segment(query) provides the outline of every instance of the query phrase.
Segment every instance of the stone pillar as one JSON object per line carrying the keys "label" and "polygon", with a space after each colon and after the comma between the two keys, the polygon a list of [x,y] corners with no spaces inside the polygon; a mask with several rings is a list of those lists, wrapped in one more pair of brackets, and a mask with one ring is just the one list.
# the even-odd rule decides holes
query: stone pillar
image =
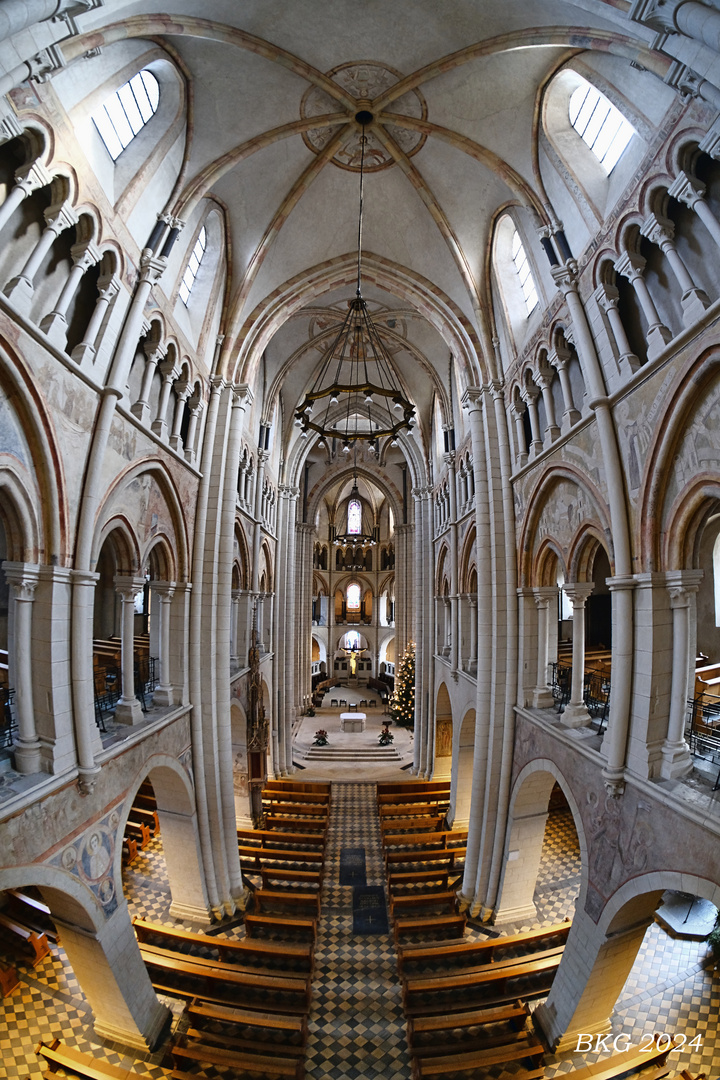
{"label": "stone pillar", "polygon": [[158,639],[159,649],[160,681],[153,693],[153,704],[161,706],[170,706],[175,704],[174,688],[170,676],[170,620],[171,604],[175,588],[175,582],[158,581],[153,583],[152,590],[159,608],[159,634]]}
{"label": "stone pillar", "polygon": [[195,394],[188,399],[188,407],[190,411],[190,416],[186,441],[184,449],[185,458],[191,465],[195,465],[196,455],[196,445],[197,428],[200,416],[204,406],[204,402]]}
{"label": "stone pillar", "polygon": [[511,406],[511,412],[515,422],[516,430],[517,447],[516,464],[518,468],[524,467],[528,460],[528,452],[526,448],[526,439],[523,418],[523,414],[525,410],[525,403],[518,401]]}
{"label": "stone pillar", "polygon": [[617,351],[617,363],[619,371],[622,376],[627,377],[641,366],[640,360],[632,351],[619,310],[619,291],[616,286],[608,284],[600,284],[594,294],[600,308],[606,313]]}
{"label": "stone pillar", "polygon": [[585,623],[585,604],[594,587],[593,582],[565,584],[564,590],[573,607],[573,629],[572,680],[571,699],[561,717],[562,724],[569,727],[579,727],[588,725],[591,719],[584,702]]}
{"label": "stone pillar", "polygon": [[625,252],[614,264],[616,272],[630,281],[647,322],[646,338],[648,347],[648,358],[653,359],[663,351],[666,345],[672,338],[672,331],[662,323],[656,307],[643,276],[646,261],[640,254],[633,252]]}
{"label": "stone pillar", "polygon": [[5,286],[4,293],[23,314],[28,311],[34,292],[34,280],[45,258],[58,236],[66,229],[77,224],[79,218],[68,201],[49,207],[44,213],[46,226],[20,273]]}
{"label": "stone pillar", "polygon": [[121,648],[122,694],[115,711],[115,718],[117,722],[133,725],[143,720],[141,705],[135,696],[134,681],[134,632],[135,596],[144,586],[145,582],[143,578],[115,576],[114,583],[122,602],[121,625]]}
{"label": "stone pillar", "polygon": [[172,918],[201,923],[209,922],[211,915],[205,885],[201,872],[201,858],[199,850],[199,837],[196,813],[186,814],[167,810],[158,806],[157,810],[165,859],[172,897],[169,913]]}
{"label": "stone pillar", "polygon": [[468,673],[474,677],[477,672],[477,621],[478,617],[477,606],[477,597],[472,595],[468,594],[467,599],[469,608],[470,624],[470,642],[468,664]]}
{"label": "stone pillar", "polygon": [[682,291],[681,302],[683,313],[683,320],[686,326],[692,326],[703,314],[710,302],[706,293],[695,284],[674,244],[675,225],[670,219],[659,217],[652,212],[641,225],[640,232],[662,250]]}
{"label": "stone pillar", "polygon": [[147,341],[142,345],[146,358],[146,362],[141,385],[140,395],[137,401],[131,404],[130,411],[143,423],[147,423],[150,409],[149,400],[152,383],[157,365],[165,356],[167,347],[155,341],[151,342]]}
{"label": "stone pillar", "polygon": [[537,407],[537,398],[540,392],[535,388],[526,387],[522,392],[523,399],[526,403],[530,420],[532,439],[530,450],[530,458],[536,457],[543,449],[543,443],[540,431]]}
{"label": "stone pillar", "polygon": [[239,621],[240,599],[243,591],[234,588],[231,595],[232,600],[231,611],[230,634],[230,660],[231,670],[241,667],[241,659],[238,652],[239,636]]}
{"label": "stone pillar", "polygon": [[172,1016],[170,1010],[157,999],[139,950],[128,912],[127,903],[123,900],[101,928],[95,932],[53,917],[62,938],[62,943],[78,982],[93,1011],[95,1032],[102,1038],[144,1051],[155,1048]]}
{"label": "stone pillar", "polygon": [[189,396],[191,388],[187,381],[182,382],[178,381],[175,386],[177,396],[171,432],[169,440],[170,446],[175,450],[180,453],[182,450],[181,430],[185,407],[185,404]]}
{"label": "stone pillar", "polygon": [[678,571],[667,574],[667,585],[672,613],[672,681],[667,733],[662,749],[661,776],[665,779],[673,779],[687,774],[692,768],[692,757],[684,737],[688,698],[692,697],[691,670],[694,676],[695,653],[694,644],[695,638],[690,629],[695,615],[695,597],[703,572],[693,571]]}
{"label": "stone pillar", "polygon": [[705,185],[698,180],[681,171],[668,189],[668,194],[693,210],[710,234],[717,245],[720,246],[720,223],[713,213],[704,197],[706,190]]}
{"label": "stone pillar", "polygon": [[24,563],[14,563],[6,561],[2,566],[13,594],[13,626],[11,664],[16,695],[17,738],[13,748],[16,771],[22,774],[32,774],[41,771],[41,748],[36,729],[33,702],[33,650],[32,607],[39,578],[40,566]]}
{"label": "stone pillar", "polygon": [[563,433],[580,420],[581,414],[574,406],[572,391],[567,368],[571,354],[569,350],[557,347],[549,353],[548,362],[558,371],[565,408],[562,419],[562,429]]}
{"label": "stone pillar", "polygon": [[96,264],[101,259],[101,253],[93,242],[85,242],[73,245],[70,252],[73,264],[67,279],[53,310],[41,320],[40,327],[58,348],[64,348],[67,338],[68,327],[66,314],[87,269]]}
{"label": "stone pillar", "polygon": [[167,437],[168,426],[166,417],[173,381],[178,378],[180,372],[175,365],[164,359],[159,365],[160,372],[163,377],[163,382],[159,399],[156,417],[151,424],[151,429],[163,442]]}
{"label": "stone pillar", "polygon": [[552,605],[557,603],[557,587],[538,587],[533,589],[533,597],[537,610],[538,634],[538,641],[536,685],[532,695],[532,706],[541,709],[554,707],[554,699],[548,683],[549,647],[549,633]]}
{"label": "stone pillar", "polygon": [[76,749],[78,764],[83,771],[80,783],[83,794],[89,793],[100,770],[95,764],[95,753],[103,748],[94,715],[93,643],[93,616],[95,587],[100,575],[95,572],[72,570],[72,620],[71,663],[73,690],[73,707]]}
{"label": "stone pillar", "polygon": [[15,185],[0,208],[0,230],[25,199],[35,191],[47,186],[51,183],[52,177],[48,170],[37,160],[30,165],[26,165],[15,173]]}
{"label": "stone pillar", "polygon": [[116,275],[112,274],[98,280],[99,295],[82,341],[73,349],[71,356],[76,362],[81,363],[86,360],[92,361],[96,355],[98,338],[108,307],[119,291],[120,283]]}
{"label": "stone pillar", "polygon": [[551,389],[551,380],[547,372],[540,370],[536,375],[536,381],[540,388],[545,406],[547,421],[547,425],[544,432],[544,445],[549,446],[560,434],[560,429],[557,425],[555,415],[554,402]]}

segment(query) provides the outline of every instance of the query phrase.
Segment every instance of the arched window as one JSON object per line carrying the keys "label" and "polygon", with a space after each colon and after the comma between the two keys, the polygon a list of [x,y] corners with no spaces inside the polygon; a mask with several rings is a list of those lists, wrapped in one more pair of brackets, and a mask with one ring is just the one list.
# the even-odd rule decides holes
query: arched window
{"label": "arched window", "polygon": [[538,295],[528,260],[521,239],[516,229],[512,238],[511,254],[522,292],[528,317],[539,303]]}
{"label": "arched window", "polygon": [[357,535],[361,533],[362,527],[362,510],[360,501],[356,499],[352,499],[348,505],[348,534]]}
{"label": "arched window", "polygon": [[617,163],[635,133],[635,129],[616,107],[598,90],[582,78],[580,83],[570,97],[568,112],[571,124],[594,154],[608,175]]}
{"label": "arched window", "polygon": [[179,289],[179,295],[185,305],[187,306],[206,248],[207,240],[206,228],[203,226],[199,233],[186,267]]}
{"label": "arched window", "polygon": [[347,587],[346,596],[347,611],[360,611],[361,593],[360,584],[352,583]]}
{"label": "arched window", "polygon": [[92,118],[104,144],[114,162],[147,123],[157,110],[159,102],[159,84],[154,75],[145,68],[113,93],[93,115]]}
{"label": "arched window", "polygon": [[351,631],[346,634],[345,639],[345,649],[360,651],[360,638],[357,631]]}

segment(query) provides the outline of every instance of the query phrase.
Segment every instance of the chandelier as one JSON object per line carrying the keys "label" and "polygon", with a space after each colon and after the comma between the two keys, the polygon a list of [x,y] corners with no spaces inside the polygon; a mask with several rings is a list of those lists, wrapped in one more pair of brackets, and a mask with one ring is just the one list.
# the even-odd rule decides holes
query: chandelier
{"label": "chandelier", "polygon": [[339,440],[343,451],[347,453],[360,441],[367,441],[370,451],[379,454],[379,439],[388,437],[392,445],[396,445],[399,431],[411,429],[414,422],[414,409],[397,384],[388,352],[371,317],[361,291],[361,270],[365,133],[365,123],[372,117],[361,112],[355,117],[362,125],[358,230],[357,281],[356,296],[349,303],[348,313],[335,338],[325,354],[321,369],[314,383],[295,413],[295,424],[301,428],[300,435],[307,438],[311,430],[319,434],[318,446],[330,440]]}

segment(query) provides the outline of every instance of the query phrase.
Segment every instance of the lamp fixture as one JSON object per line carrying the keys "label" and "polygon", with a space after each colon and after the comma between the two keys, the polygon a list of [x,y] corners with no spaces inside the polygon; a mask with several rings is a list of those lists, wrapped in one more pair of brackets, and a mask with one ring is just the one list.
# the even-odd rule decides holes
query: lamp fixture
{"label": "lamp fixture", "polygon": [[[356,463],[353,473],[353,484],[348,501],[347,522],[347,532],[334,534],[333,541],[336,546],[347,547],[365,547],[375,545],[377,541],[377,535],[375,529],[365,530],[363,516],[363,504],[360,498],[357,480]],[[360,511],[356,529],[351,532],[350,511],[353,503],[358,504]]]}
{"label": "lamp fixture", "polygon": [[313,430],[326,439],[339,439],[346,454],[360,440],[367,440],[373,453],[379,453],[379,438],[390,437],[397,446],[397,435],[403,430],[411,430],[414,418],[414,408],[397,384],[389,354],[371,317],[361,291],[364,155],[366,142],[365,125],[373,120],[371,114],[360,111],[355,118],[362,125],[358,230],[357,282],[356,295],[349,303],[348,313],[325,356],[320,372],[295,413],[295,424],[301,428],[300,435],[306,437]]}

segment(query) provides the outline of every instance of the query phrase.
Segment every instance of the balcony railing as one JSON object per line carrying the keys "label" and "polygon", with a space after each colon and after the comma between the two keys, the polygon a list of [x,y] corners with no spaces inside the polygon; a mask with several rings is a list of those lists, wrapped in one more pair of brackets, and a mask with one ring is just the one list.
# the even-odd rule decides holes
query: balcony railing
{"label": "balcony railing", "polygon": [[[583,691],[583,700],[590,716],[598,723],[598,732],[602,731],[608,715],[610,702],[611,682],[607,672],[594,669],[587,669],[584,674]],[[572,675],[572,666],[558,662],[551,665],[551,688],[558,711],[562,712],[571,699]]]}
{"label": "balcony railing", "polygon": [[[685,733],[685,738],[694,757],[704,759],[715,765],[720,764],[720,700],[701,693],[697,698],[688,700],[687,719]],[[719,770],[713,790],[717,790],[720,785],[720,770]]]}

